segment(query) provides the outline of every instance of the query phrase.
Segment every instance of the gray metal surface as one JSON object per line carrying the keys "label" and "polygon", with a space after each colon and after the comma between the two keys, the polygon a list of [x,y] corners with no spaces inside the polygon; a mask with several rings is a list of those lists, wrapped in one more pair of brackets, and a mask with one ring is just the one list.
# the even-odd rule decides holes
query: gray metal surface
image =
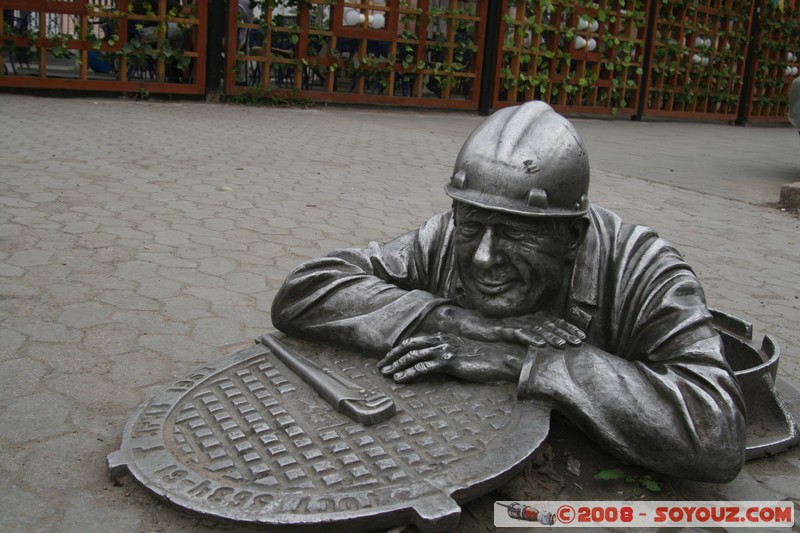
{"label": "gray metal surface", "polygon": [[[747,411],[746,460],[752,460],[779,453],[800,442],[800,432],[790,410],[779,393],[776,384],[776,378],[781,354],[779,346],[771,336],[765,335],[760,346],[753,341],[753,328],[751,324],[732,315],[716,310],[712,310],[716,327],[723,340],[726,358],[732,369],[741,387]],[[785,392],[791,394],[791,389],[784,388]]]}
{"label": "gray metal surface", "polygon": [[262,335],[256,341],[265,346],[289,368],[313,388],[315,392],[322,397],[339,412],[347,416],[356,422],[366,425],[372,425],[390,419],[396,412],[396,407],[394,403],[382,389],[367,390],[363,385],[351,381],[333,372],[328,367],[322,368],[298,353],[289,349],[273,335]]}
{"label": "gray metal surface", "polygon": [[215,517],[267,525],[278,529],[341,530],[343,520],[349,532],[414,523],[423,531],[444,531],[456,527],[460,512],[459,504],[494,488],[517,470],[545,438],[549,428],[549,410],[516,399],[514,385],[480,385],[449,380],[400,385],[380,376],[374,360],[352,353],[286,339],[289,347],[348,379],[370,388],[383,388],[396,403],[398,413],[388,421],[367,427],[340,414],[260,343],[173,382],[134,412],[125,427],[121,449],[107,457],[112,477],[129,472],[153,493],[182,508]]}
{"label": "gray metal surface", "polygon": [[615,212],[588,202],[589,164],[582,140],[572,125],[544,102],[528,102],[496,112],[475,128],[461,148],[446,193],[454,200],[452,208],[387,242],[340,248],[293,268],[272,301],[272,325],[288,335],[362,350],[382,357],[381,372],[402,384],[442,374],[477,382],[505,381],[518,385],[518,398],[544,400],[621,459],[670,476],[722,484],[734,480],[743,467],[747,424],[741,389],[725,363],[722,343],[710,325],[704,290],[697,276],[677,250],[650,227],[625,221]]}
{"label": "gray metal surface", "polygon": [[545,102],[533,101],[521,106],[510,107],[497,111],[481,123],[466,140],[457,157],[451,179],[445,190],[450,197],[461,202],[497,211],[535,217],[572,217],[587,213],[590,173],[588,156],[582,139],[572,124],[556,113]]}

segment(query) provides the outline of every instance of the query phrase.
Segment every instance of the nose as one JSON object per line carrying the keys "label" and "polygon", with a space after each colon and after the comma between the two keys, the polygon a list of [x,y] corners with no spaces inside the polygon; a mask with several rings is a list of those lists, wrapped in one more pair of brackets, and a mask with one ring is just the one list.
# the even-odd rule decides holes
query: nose
{"label": "nose", "polygon": [[476,250],[473,256],[473,263],[477,266],[483,269],[487,269],[501,262],[502,262],[502,257],[495,249],[495,238],[491,229],[486,229]]}

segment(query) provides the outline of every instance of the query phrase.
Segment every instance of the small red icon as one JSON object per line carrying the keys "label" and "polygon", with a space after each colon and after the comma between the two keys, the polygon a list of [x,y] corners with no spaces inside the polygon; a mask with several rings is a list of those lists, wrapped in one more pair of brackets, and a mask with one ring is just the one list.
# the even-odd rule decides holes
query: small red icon
{"label": "small red icon", "polygon": [[568,524],[572,522],[575,518],[576,514],[574,508],[568,505],[561,505],[556,512],[556,516],[559,522],[564,524]]}

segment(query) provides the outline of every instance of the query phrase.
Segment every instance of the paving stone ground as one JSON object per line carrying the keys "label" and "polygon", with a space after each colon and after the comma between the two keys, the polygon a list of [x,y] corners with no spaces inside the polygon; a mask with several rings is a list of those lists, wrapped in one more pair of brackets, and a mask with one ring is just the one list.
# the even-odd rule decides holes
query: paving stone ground
{"label": "paving stone ground", "polygon": [[[189,102],[140,102],[116,99],[50,98],[0,94],[3,135],[0,139],[0,531],[224,531],[242,529],[187,515],[162,504],[128,479],[113,485],[105,469],[105,456],[118,448],[124,422],[135,408],[173,378],[250,344],[255,336],[270,330],[270,301],[291,267],[338,247],[390,239],[450,206],[442,190],[462,141],[481,118],[472,114],[360,108],[271,109]],[[784,348],[779,376],[800,387],[800,223],[796,211],[776,209],[781,184],[800,181],[800,138],[790,127],[734,127],[718,124],[581,120],[574,121],[588,143],[593,169],[591,200],[616,210],[629,221],[652,225],[680,249],[699,274],[710,304],[752,321],[757,335],[772,334]],[[767,496],[800,502],[800,453],[797,449],[776,457],[752,463],[730,487],[697,486],[693,495]],[[476,504],[469,513],[473,530],[486,532],[487,507]]]}

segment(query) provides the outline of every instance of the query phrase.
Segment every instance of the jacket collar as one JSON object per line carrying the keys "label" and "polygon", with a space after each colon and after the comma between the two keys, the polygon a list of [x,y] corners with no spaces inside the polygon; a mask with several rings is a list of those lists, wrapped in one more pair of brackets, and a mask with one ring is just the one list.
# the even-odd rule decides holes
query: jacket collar
{"label": "jacket collar", "polygon": [[592,312],[599,306],[600,283],[601,245],[598,227],[598,219],[595,215],[594,210],[590,210],[590,223],[584,241],[579,250],[574,263],[568,301],[565,309],[566,315],[564,319],[587,332],[592,320]]}
{"label": "jacket collar", "polygon": [[598,305],[600,264],[600,244],[596,218],[592,215],[585,239],[578,252],[573,268],[570,292],[570,302],[594,306]]}

